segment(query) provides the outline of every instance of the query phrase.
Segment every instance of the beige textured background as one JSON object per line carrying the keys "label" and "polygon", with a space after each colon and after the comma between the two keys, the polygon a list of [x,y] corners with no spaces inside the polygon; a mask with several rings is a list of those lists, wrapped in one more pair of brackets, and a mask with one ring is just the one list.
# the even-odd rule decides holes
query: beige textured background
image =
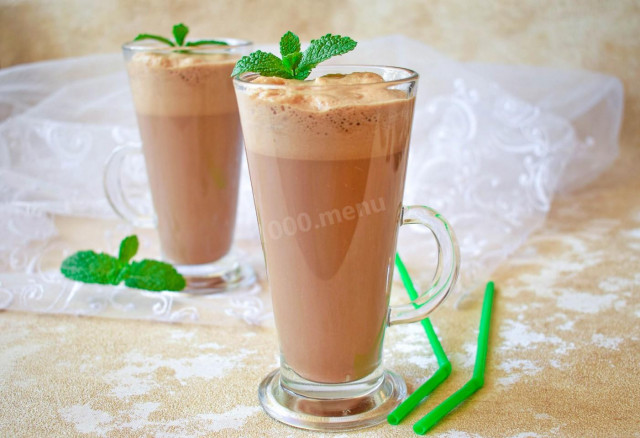
{"label": "beige textured background", "polygon": [[[278,1],[90,1],[0,0],[0,66],[90,53],[118,51],[119,45],[141,31],[168,33],[173,22],[183,21],[191,26],[194,34],[233,36],[274,43],[285,30],[293,30],[306,40],[331,31],[361,39],[398,32],[420,40],[453,58],[503,63],[522,63],[591,69],[618,76],[625,85],[626,108],[621,141],[622,154],[615,166],[589,188],[555,202],[545,226],[493,276],[498,285],[486,388],[433,431],[440,437],[537,436],[640,436],[640,299],[640,1],[556,1],[372,0]],[[77,436],[80,432],[109,436],[219,436],[302,437],[308,434],[275,424],[256,408],[255,388],[261,377],[274,366],[276,343],[272,329],[236,330],[137,322],[0,312],[0,436]],[[475,337],[480,304],[477,300],[461,311],[453,311],[451,302],[433,317],[457,371],[438,393],[403,425],[395,428],[384,425],[352,435],[362,437],[411,436],[410,425],[463,383],[472,368],[467,344]],[[414,389],[435,366],[420,332],[411,326],[389,330],[389,345],[401,346],[406,350],[389,360]],[[181,380],[174,362],[179,359],[191,365],[239,352],[244,354],[223,378],[199,377]],[[130,375],[137,377],[126,391],[148,384],[145,394],[115,396]],[[61,222],[63,237],[72,238],[76,229]],[[216,342],[225,345],[211,352]],[[237,415],[237,426],[228,415]]]}
{"label": "beige textured background", "polygon": [[447,55],[457,59],[504,63],[520,63],[590,69],[618,76],[624,83],[626,94],[626,108],[623,129],[623,144],[640,118],[640,0],[492,0],[482,1],[460,0],[282,0],[278,1],[234,0],[201,1],[193,0],[56,0],[0,0],[0,67],[46,59],[118,51],[121,44],[142,31],[169,35],[172,24],[182,21],[188,24],[195,36],[225,36],[249,39],[258,43],[274,43],[285,30],[293,30],[305,41],[328,32],[346,34],[356,39],[399,33],[421,40]]}

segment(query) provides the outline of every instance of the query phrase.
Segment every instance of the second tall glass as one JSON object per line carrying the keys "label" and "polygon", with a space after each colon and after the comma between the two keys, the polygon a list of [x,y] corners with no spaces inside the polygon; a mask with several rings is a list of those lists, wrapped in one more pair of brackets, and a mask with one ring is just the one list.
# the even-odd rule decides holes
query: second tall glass
{"label": "second tall glass", "polygon": [[120,177],[121,165],[127,155],[141,152],[136,146],[117,149],[111,157],[105,173],[105,186],[108,197],[115,210],[135,225],[157,225],[163,258],[174,265],[186,278],[191,292],[224,290],[253,281],[253,273],[230,252],[235,224],[242,148],[242,138],[237,107],[230,75],[236,61],[251,48],[250,42],[223,38],[227,45],[206,45],[182,50],[145,41],[126,44],[123,49],[142,141],[142,145],[156,218],[143,218],[136,214],[123,194]]}

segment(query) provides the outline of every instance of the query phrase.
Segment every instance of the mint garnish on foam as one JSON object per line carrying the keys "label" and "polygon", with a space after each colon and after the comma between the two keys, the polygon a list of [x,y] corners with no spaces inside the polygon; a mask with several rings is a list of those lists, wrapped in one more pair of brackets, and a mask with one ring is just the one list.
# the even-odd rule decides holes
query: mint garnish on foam
{"label": "mint garnish on foam", "polygon": [[293,33],[289,31],[282,36],[280,43],[280,53],[283,58],[279,58],[274,54],[258,50],[247,56],[242,57],[237,63],[232,73],[232,77],[247,72],[257,73],[263,76],[275,76],[287,79],[296,79],[303,80],[308,77],[312,69],[322,62],[332,57],[344,54],[356,48],[357,42],[345,36],[327,34],[316,40],[312,40],[308,48],[302,53],[299,38]]}
{"label": "mint garnish on foam", "polygon": [[189,28],[185,25],[180,23],[173,26],[173,34],[175,42],[169,39],[158,35],[142,33],[136,36],[133,41],[137,41],[141,40],[150,39],[158,41],[173,47],[194,47],[204,45],[229,45],[225,42],[216,40],[201,40],[189,42],[185,42],[186,37],[189,32]]}
{"label": "mint garnish on foam", "polygon": [[117,285],[124,281],[126,286],[153,291],[181,291],[186,285],[185,280],[175,269],[172,265],[160,261],[145,259],[138,262],[129,262],[138,251],[139,242],[136,235],[131,235],[121,241],[118,259],[106,253],[97,253],[90,250],[78,252],[66,258],[61,265],[61,271],[64,276],[70,279],[87,283],[93,283],[113,285]]}

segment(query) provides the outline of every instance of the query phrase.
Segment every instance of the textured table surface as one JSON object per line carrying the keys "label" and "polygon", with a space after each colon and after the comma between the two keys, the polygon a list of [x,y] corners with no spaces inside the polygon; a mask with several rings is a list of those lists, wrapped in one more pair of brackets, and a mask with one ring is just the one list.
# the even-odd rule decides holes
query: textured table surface
{"label": "textured table surface", "polygon": [[[497,287],[485,387],[432,431],[435,437],[640,436],[640,270],[640,156],[638,148],[626,147],[614,168],[589,188],[555,202],[546,224],[494,274]],[[309,433],[284,426],[268,418],[258,406],[256,390],[261,378],[277,366],[277,341],[273,326],[210,326],[25,313],[6,311],[0,313],[0,436],[142,436],[299,437]],[[478,290],[455,309],[451,299],[432,318],[453,365],[452,376],[400,426],[383,425],[345,435],[358,437],[412,436],[411,425],[465,382],[472,372],[482,293]],[[404,376],[411,391],[436,370],[436,363],[419,324],[389,328],[385,346],[385,364]],[[76,228],[60,220],[60,230],[70,238]]]}

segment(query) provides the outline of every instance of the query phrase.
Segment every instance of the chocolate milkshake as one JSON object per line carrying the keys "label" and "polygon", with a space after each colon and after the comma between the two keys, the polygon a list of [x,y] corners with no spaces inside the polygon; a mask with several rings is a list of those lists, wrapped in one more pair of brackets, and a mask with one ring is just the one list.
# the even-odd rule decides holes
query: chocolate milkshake
{"label": "chocolate milkshake", "polygon": [[239,55],[220,53],[213,54],[171,51],[145,51],[133,54],[126,62],[142,140],[145,159],[163,255],[169,261],[178,265],[197,265],[215,262],[225,256],[230,251],[235,223],[242,141],[236,102],[230,75]]}
{"label": "chocolate milkshake", "polygon": [[375,73],[354,73],[346,75],[332,75],[305,82],[256,76],[246,90],[237,92],[254,195],[281,350],[283,378],[292,372],[309,381],[323,383],[343,383],[359,380],[379,369],[383,336],[387,321],[390,284],[392,280],[397,233],[400,218],[414,101],[413,94],[392,87]]}

